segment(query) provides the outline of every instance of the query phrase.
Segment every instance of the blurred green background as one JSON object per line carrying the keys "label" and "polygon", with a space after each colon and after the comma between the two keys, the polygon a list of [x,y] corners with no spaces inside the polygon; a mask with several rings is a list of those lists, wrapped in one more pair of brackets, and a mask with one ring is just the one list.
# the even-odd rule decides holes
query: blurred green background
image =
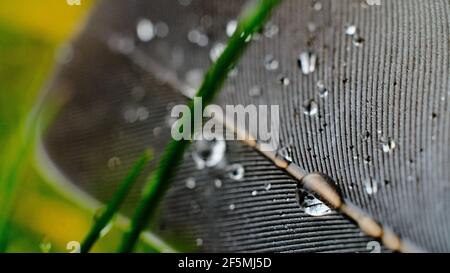
{"label": "blurred green background", "polygon": [[[25,127],[25,120],[31,116],[30,112],[52,74],[57,53],[67,40],[74,36],[79,30],[96,1],[90,0],[82,0],[80,6],[69,6],[65,0],[18,0],[12,1],[0,0],[0,148],[0,217],[8,220],[6,228],[8,241],[6,252],[69,252],[73,249],[68,244],[72,241],[81,241],[94,220],[97,204],[83,201],[83,197],[58,186],[41,166],[41,160],[38,155],[33,136]],[[93,252],[114,252],[121,236],[121,229],[114,227],[94,246]],[[150,251],[147,243],[141,243],[139,251]]]}

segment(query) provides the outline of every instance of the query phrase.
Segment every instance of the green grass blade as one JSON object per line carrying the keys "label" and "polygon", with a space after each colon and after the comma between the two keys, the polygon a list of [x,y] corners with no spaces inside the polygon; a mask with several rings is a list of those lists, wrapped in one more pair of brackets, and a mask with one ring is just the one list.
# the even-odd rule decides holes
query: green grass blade
{"label": "green grass blade", "polygon": [[[240,18],[237,30],[230,39],[225,50],[216,62],[212,66],[207,73],[201,86],[197,93],[197,97],[201,97],[203,110],[207,105],[211,103],[225,81],[230,70],[237,62],[251,40],[252,34],[260,30],[274,8],[281,0],[260,0],[255,2],[255,5],[245,10]],[[169,187],[169,182],[183,156],[184,152],[188,146],[190,142],[185,140],[178,141],[172,140],[168,145],[159,163],[158,167],[149,180],[143,193],[143,196],[138,205],[132,218],[130,230],[125,234],[121,245],[119,249],[120,252],[131,252],[136,244],[140,234],[154,213],[160,201]],[[189,105],[191,113],[193,112],[194,104],[192,100]],[[194,124],[194,115],[191,115],[191,123],[187,124]]]}
{"label": "green grass blade", "polygon": [[123,180],[120,184],[119,187],[112,198],[109,202],[104,211],[95,222],[88,234],[83,241],[81,248],[81,253],[87,253],[98,239],[102,230],[109,224],[116,213],[119,209],[132,187],[138,179],[143,170],[151,159],[153,154],[148,150],[140,157],[126,177]]}

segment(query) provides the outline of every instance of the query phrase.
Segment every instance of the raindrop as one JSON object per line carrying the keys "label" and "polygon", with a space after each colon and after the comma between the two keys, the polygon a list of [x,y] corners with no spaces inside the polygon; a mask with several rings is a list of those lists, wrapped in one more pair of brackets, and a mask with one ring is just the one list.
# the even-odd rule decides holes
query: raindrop
{"label": "raindrop", "polygon": [[317,87],[319,92],[319,96],[322,98],[323,98],[327,97],[329,92],[327,88],[325,86],[324,82],[321,80],[320,79],[317,83]]}
{"label": "raindrop", "polygon": [[196,186],[196,180],[194,178],[190,177],[191,178],[187,178],[186,181],[186,187],[189,189],[194,189]]}
{"label": "raindrop", "polygon": [[310,74],[315,71],[316,67],[317,57],[314,53],[310,52],[303,52],[299,54],[298,61],[298,65],[303,74],[306,75]]}
{"label": "raindrop", "polygon": [[195,142],[194,151],[192,156],[196,165],[199,170],[203,169],[206,167],[214,167],[223,161],[226,149],[226,142],[220,138],[220,140],[215,137],[203,137],[203,139]]}
{"label": "raindrop", "polygon": [[229,177],[234,180],[240,180],[244,177],[245,171],[244,167],[240,164],[234,164],[232,165],[227,167]]}
{"label": "raindrop", "polygon": [[226,33],[228,37],[231,37],[233,35],[237,28],[238,24],[236,20],[232,20],[228,22],[226,26]]}
{"label": "raindrop", "polygon": [[304,114],[309,116],[313,116],[317,114],[318,112],[318,107],[317,103],[313,100],[309,100],[304,106]]}
{"label": "raindrop", "polygon": [[382,139],[380,143],[381,150],[385,153],[387,153],[391,152],[395,149],[396,145],[395,141],[389,138],[382,138]]}
{"label": "raindrop", "polygon": [[266,69],[270,71],[277,70],[279,66],[279,62],[275,59],[273,55],[267,55],[264,60],[264,65]]}
{"label": "raindrop", "polygon": [[313,195],[304,188],[302,187],[302,183],[298,183],[297,185],[296,192],[296,198],[299,205],[302,211],[311,216],[321,216],[329,214],[333,211],[332,210],[320,200]]}
{"label": "raindrop", "polygon": [[378,182],[376,180],[370,179],[366,179],[364,182],[364,188],[367,194],[372,195],[377,193],[378,189]]}
{"label": "raindrop", "polygon": [[268,191],[271,189],[271,184],[269,183],[268,182],[265,186],[265,190]]}
{"label": "raindrop", "polygon": [[235,209],[235,205],[234,204],[230,204],[229,206],[229,210],[233,211]]}
{"label": "raindrop", "polygon": [[221,43],[216,43],[211,49],[209,55],[212,62],[218,61],[217,60],[221,55],[225,49],[225,44]]}
{"label": "raindrop", "polygon": [[140,19],[137,24],[136,30],[138,38],[143,42],[148,42],[152,40],[155,36],[155,28],[152,22],[148,19],[143,18],[145,19]]}
{"label": "raindrop", "polygon": [[254,191],[253,190],[251,194],[253,195],[251,196],[256,196],[257,195],[257,191],[255,190]]}
{"label": "raindrop", "polygon": [[261,88],[259,86],[255,85],[256,86],[251,87],[249,91],[249,95],[252,97],[256,97],[261,95]]}

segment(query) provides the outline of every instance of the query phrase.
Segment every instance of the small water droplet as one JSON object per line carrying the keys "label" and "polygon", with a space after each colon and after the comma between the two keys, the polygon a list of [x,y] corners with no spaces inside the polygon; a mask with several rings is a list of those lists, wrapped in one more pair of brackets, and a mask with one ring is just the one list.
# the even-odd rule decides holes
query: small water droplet
{"label": "small water droplet", "polygon": [[221,55],[225,49],[225,45],[222,43],[216,43],[211,49],[209,54],[211,61],[215,62]]}
{"label": "small water droplet", "polygon": [[169,26],[164,22],[160,22],[162,21],[155,23],[155,33],[157,37],[162,38],[166,37],[169,33]]}
{"label": "small water droplet", "polygon": [[314,2],[313,4],[313,8],[315,11],[319,11],[322,10],[322,3],[317,1],[318,2]]}
{"label": "small water droplet", "polygon": [[268,38],[272,38],[277,35],[279,31],[279,27],[276,25],[270,22],[269,23],[268,22],[264,28],[264,36]]}
{"label": "small water droplet", "polygon": [[222,184],[222,180],[218,179],[215,179],[214,182],[215,187],[217,188],[221,188],[223,183]]}
{"label": "small water droplet", "polygon": [[234,204],[230,204],[229,206],[229,210],[233,211],[235,209],[235,205]]}
{"label": "small water droplet", "polygon": [[201,246],[203,245],[203,239],[201,238],[197,238],[196,241],[196,246],[200,247]]}
{"label": "small water droplet", "polygon": [[307,25],[308,31],[311,32],[315,32],[317,30],[317,26],[313,23],[312,22],[308,22]]}
{"label": "small water droplet", "polygon": [[209,40],[208,36],[199,30],[198,29],[194,29],[188,32],[188,40],[193,43],[196,44],[201,47],[205,47],[209,44]]}
{"label": "small water droplet", "polygon": [[301,183],[297,183],[296,194],[296,198],[301,210],[307,214],[311,216],[321,216],[329,214],[333,211],[332,210],[320,200],[310,193],[304,188],[302,187]]}
{"label": "small water droplet", "polygon": [[354,35],[356,36],[353,36],[353,40],[352,40],[354,45],[358,47],[362,46],[365,40],[365,39],[358,35]]}
{"label": "small water droplet", "polygon": [[277,152],[277,156],[278,155],[282,158],[288,162],[292,162],[292,158],[290,154],[291,154],[291,150],[288,146],[280,148]]}
{"label": "small water droplet", "polygon": [[345,30],[345,34],[351,36],[355,35],[357,32],[357,27],[354,25],[349,25],[347,26],[346,26]]}
{"label": "small water droplet", "polygon": [[277,70],[279,66],[279,62],[275,59],[273,55],[267,55],[264,60],[264,65],[267,70],[272,71]]}
{"label": "small water droplet", "polygon": [[309,100],[304,106],[304,114],[309,116],[313,116],[317,114],[318,112],[318,107],[317,103],[313,100]]}
{"label": "small water droplet", "polygon": [[129,108],[124,112],[124,118],[126,122],[130,123],[134,123],[139,121],[143,121],[147,120],[149,116],[149,112],[147,108],[142,106],[137,107]]}
{"label": "small water droplet", "polygon": [[259,86],[255,85],[256,86],[251,87],[249,91],[249,95],[252,97],[256,97],[261,95],[261,88]]}
{"label": "small water droplet", "polygon": [[228,175],[231,179],[236,180],[240,180],[244,177],[245,171],[244,167],[240,164],[232,164],[232,165],[227,167]]}
{"label": "small water droplet", "polygon": [[211,168],[209,167],[214,167],[218,165],[223,161],[225,154],[226,148],[226,144],[225,140],[219,139],[213,136],[204,136],[202,140],[199,140],[195,142],[194,150],[192,156],[196,165],[199,170],[203,169],[206,167]]}
{"label": "small water droplet", "polygon": [[135,45],[133,40],[127,37],[116,34],[109,36],[108,43],[108,45],[110,49],[116,52],[127,55],[132,53],[135,49]]}
{"label": "small water droplet", "polygon": [[366,179],[364,182],[364,188],[367,194],[372,195],[377,193],[378,189],[378,182],[376,180],[370,179]]}
{"label": "small water droplet", "polygon": [[143,18],[144,19],[140,19],[137,24],[136,30],[138,38],[143,42],[148,42],[152,40],[155,36],[155,28],[153,24],[149,19]]}
{"label": "small water droplet", "polygon": [[192,1],[193,0],[178,0],[178,2],[181,6],[185,6],[185,7],[190,5]]}
{"label": "small water droplet", "polygon": [[228,37],[231,37],[235,32],[237,28],[238,24],[236,20],[232,20],[228,22],[226,26],[226,33]]}
{"label": "small water droplet", "polygon": [[268,182],[265,186],[265,190],[268,191],[271,189],[271,184],[269,183]]}
{"label": "small water droplet", "polygon": [[284,86],[288,86],[290,84],[290,80],[289,78],[284,76],[280,76],[279,78],[279,82]]}
{"label": "small water droplet", "polygon": [[51,243],[46,236],[39,245],[39,249],[40,249],[42,253],[48,253],[50,252],[52,248],[52,244]]}
{"label": "small water droplet", "polygon": [[327,88],[325,86],[324,82],[321,80],[320,79],[317,83],[317,87],[319,92],[319,96],[322,98],[323,98],[327,97],[329,92]]}
{"label": "small water droplet", "polygon": [[253,195],[251,196],[256,196],[258,194],[256,190],[255,190],[254,191],[253,190],[251,194]]}
{"label": "small water droplet", "polygon": [[196,180],[193,178],[191,177],[186,179],[186,183],[185,183],[187,188],[190,189],[194,189],[196,186]]}
{"label": "small water droplet", "polygon": [[396,142],[392,139],[388,138],[382,138],[380,144],[381,149],[384,153],[388,153],[393,151],[394,150],[396,146]]}
{"label": "small water droplet", "polygon": [[122,163],[120,158],[116,156],[115,157],[111,157],[108,161],[108,168],[111,170],[113,170],[120,166]]}
{"label": "small water droplet", "polygon": [[304,75],[308,75],[315,71],[316,67],[317,58],[316,54],[315,54],[311,52],[303,52],[299,54],[298,61],[298,65],[300,69]]}

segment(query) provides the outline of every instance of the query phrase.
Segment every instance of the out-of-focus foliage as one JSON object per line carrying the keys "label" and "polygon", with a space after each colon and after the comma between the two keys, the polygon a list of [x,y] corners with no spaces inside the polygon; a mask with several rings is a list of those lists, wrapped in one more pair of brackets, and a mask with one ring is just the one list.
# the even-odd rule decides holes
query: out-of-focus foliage
{"label": "out-of-focus foliage", "polygon": [[[7,173],[12,159],[18,157],[17,153],[23,145],[23,140],[30,136],[24,135],[23,125],[46,82],[51,75],[56,54],[61,44],[76,32],[94,1],[82,0],[82,6],[70,6],[63,0],[17,0],[17,1],[0,1],[0,143],[2,152],[0,154],[0,177]],[[93,212],[59,191],[38,171],[33,163],[36,147],[31,146],[25,158],[21,161],[20,168],[15,175],[16,179],[14,190],[15,194],[6,196],[12,200],[11,224],[8,228],[9,232],[9,243],[7,252],[70,252],[66,245],[71,241],[81,241],[92,224]],[[106,252],[114,249],[122,232],[114,228],[94,247],[94,251]],[[0,182],[0,188],[4,186]]]}

